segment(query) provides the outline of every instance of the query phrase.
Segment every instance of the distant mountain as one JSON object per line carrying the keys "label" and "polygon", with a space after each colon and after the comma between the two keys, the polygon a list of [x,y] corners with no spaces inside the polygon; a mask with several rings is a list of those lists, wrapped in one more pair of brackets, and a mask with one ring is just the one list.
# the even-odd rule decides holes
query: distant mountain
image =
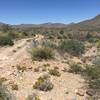
{"label": "distant mountain", "polygon": [[80,22],[75,24],[76,23],[72,24],[69,24],[66,28],[70,30],[100,30],[100,15],[97,15],[97,16],[91,19]]}
{"label": "distant mountain", "polygon": [[17,28],[28,28],[33,27],[37,27],[37,25],[35,24],[20,24],[18,25],[12,25],[12,27]]}
{"label": "distant mountain", "polygon": [[79,25],[83,25],[86,26],[84,25],[88,26],[99,27],[100,29],[100,15],[97,15],[97,16],[89,20],[88,20],[78,23]]}
{"label": "distant mountain", "polygon": [[61,23],[55,23],[47,22],[49,23],[37,24],[23,24],[17,25],[13,25],[13,27],[20,28],[24,28],[37,27],[64,27],[68,25]]}
{"label": "distant mountain", "polygon": [[39,25],[39,26],[44,27],[66,27],[68,25],[61,23],[55,23],[47,22],[49,23],[44,23]]}
{"label": "distant mountain", "polygon": [[5,25],[5,23],[0,22],[0,26]]}
{"label": "distant mountain", "polygon": [[[100,28],[100,15],[97,15],[97,16],[91,19],[77,23],[64,24],[62,23],[51,23],[51,22],[40,24],[24,24],[16,25],[12,25],[12,27],[17,28],[23,29],[28,28],[40,27],[49,28],[54,28],[52,27],[57,28],[64,28],[62,27],[69,29],[69,30],[72,29],[77,29],[75,30],[80,29],[91,29]],[[1,22],[0,22],[0,26],[6,24]]]}

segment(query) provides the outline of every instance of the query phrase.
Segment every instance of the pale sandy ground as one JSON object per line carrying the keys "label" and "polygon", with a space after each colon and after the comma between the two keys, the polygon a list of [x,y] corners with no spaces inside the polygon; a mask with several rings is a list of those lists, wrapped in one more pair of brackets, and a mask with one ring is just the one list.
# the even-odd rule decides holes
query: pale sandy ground
{"label": "pale sandy ground", "polygon": [[[72,74],[67,72],[63,72],[62,70],[66,67],[67,69],[68,67],[67,63],[62,63],[63,59],[56,60],[50,61],[46,61],[38,62],[38,61],[33,63],[30,59],[30,56],[28,52],[27,51],[28,45],[29,47],[29,42],[25,41],[28,39],[23,39],[18,41],[17,41],[14,46],[10,47],[4,47],[0,48],[0,75],[1,77],[5,77],[8,79],[5,83],[11,92],[16,96],[17,100],[25,100],[26,97],[34,92],[38,94],[41,99],[42,100],[86,100],[86,95],[84,96],[80,96],[76,95],[75,90],[79,89],[80,88],[84,90],[84,91],[86,90],[85,85],[85,81],[81,76]],[[51,80],[54,85],[54,87],[51,91],[47,92],[37,91],[39,90],[33,90],[33,85],[39,76],[43,75],[44,74],[48,72],[38,71],[40,72],[34,72],[34,68],[41,67],[43,67],[44,64],[50,64],[50,68],[56,67],[56,66],[58,67],[60,72],[61,72],[61,76],[59,77],[57,77],[51,76]],[[11,67],[14,66],[17,64],[21,64],[23,67],[23,65],[27,67],[27,70],[21,74],[22,73],[18,73],[17,69],[16,71],[16,67]],[[19,87],[18,91],[12,91],[11,88],[11,84],[14,83],[18,84],[18,88]],[[80,61],[77,57],[76,63],[77,62]],[[89,55],[90,51],[86,53]],[[16,50],[16,52],[13,52],[13,50]],[[76,59],[74,58],[73,58],[74,60]],[[68,94],[65,93],[68,92]],[[19,47],[21,48],[18,48]]]}

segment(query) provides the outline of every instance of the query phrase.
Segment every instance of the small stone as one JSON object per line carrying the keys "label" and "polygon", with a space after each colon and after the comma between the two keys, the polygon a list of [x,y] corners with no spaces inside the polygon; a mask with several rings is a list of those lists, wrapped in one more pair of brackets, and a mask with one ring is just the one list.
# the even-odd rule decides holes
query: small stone
{"label": "small stone", "polygon": [[95,94],[95,91],[91,90],[87,90],[86,93],[87,95],[92,96]]}
{"label": "small stone", "polygon": [[84,96],[84,91],[81,89],[77,89],[76,88],[75,93],[80,96]]}

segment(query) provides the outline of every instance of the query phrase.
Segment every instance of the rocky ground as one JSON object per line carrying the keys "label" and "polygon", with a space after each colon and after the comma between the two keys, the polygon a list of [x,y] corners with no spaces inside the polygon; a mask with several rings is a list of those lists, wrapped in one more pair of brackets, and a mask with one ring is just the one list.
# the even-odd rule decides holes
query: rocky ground
{"label": "rocky ground", "polygon": [[[10,47],[0,47],[0,77],[3,77],[7,79],[4,83],[8,88],[11,92],[13,94],[14,94],[17,99],[18,100],[25,100],[27,96],[33,93],[37,93],[39,96],[41,100],[87,100],[86,97],[87,97],[86,90],[86,84],[84,79],[80,75],[72,74],[62,70],[67,69],[69,68],[68,61],[71,60],[75,62],[81,62],[81,59],[79,58],[73,58],[63,59],[61,58],[53,60],[45,61],[31,61],[30,55],[28,51],[29,46],[31,42],[30,39],[22,39],[17,41],[16,41],[14,46]],[[43,75],[48,73],[48,70],[46,71],[43,70],[44,66],[45,66],[48,65],[47,67],[51,69],[55,67],[57,67],[62,76],[59,77],[51,76],[51,80],[54,85],[54,87],[51,91],[45,92],[33,89],[33,85],[39,76]],[[95,55],[96,48],[94,46],[93,48],[87,51],[84,55],[84,57],[88,56]],[[26,67],[24,68],[26,69],[22,72],[19,71],[17,67],[18,65]],[[15,83],[18,87],[18,89],[17,90],[13,90],[12,87]],[[39,69],[39,71],[34,71],[35,67]],[[37,38],[41,39],[40,37]]]}

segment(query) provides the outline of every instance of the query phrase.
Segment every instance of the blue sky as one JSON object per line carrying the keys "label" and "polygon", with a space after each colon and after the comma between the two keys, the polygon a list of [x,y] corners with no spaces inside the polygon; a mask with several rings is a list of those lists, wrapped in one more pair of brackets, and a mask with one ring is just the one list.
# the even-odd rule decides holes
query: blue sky
{"label": "blue sky", "polygon": [[31,23],[36,23],[36,24],[40,23],[51,22],[71,23],[72,22],[79,22],[86,19],[91,18],[99,14],[100,14],[100,0],[0,0],[0,22],[3,22],[11,24]]}

